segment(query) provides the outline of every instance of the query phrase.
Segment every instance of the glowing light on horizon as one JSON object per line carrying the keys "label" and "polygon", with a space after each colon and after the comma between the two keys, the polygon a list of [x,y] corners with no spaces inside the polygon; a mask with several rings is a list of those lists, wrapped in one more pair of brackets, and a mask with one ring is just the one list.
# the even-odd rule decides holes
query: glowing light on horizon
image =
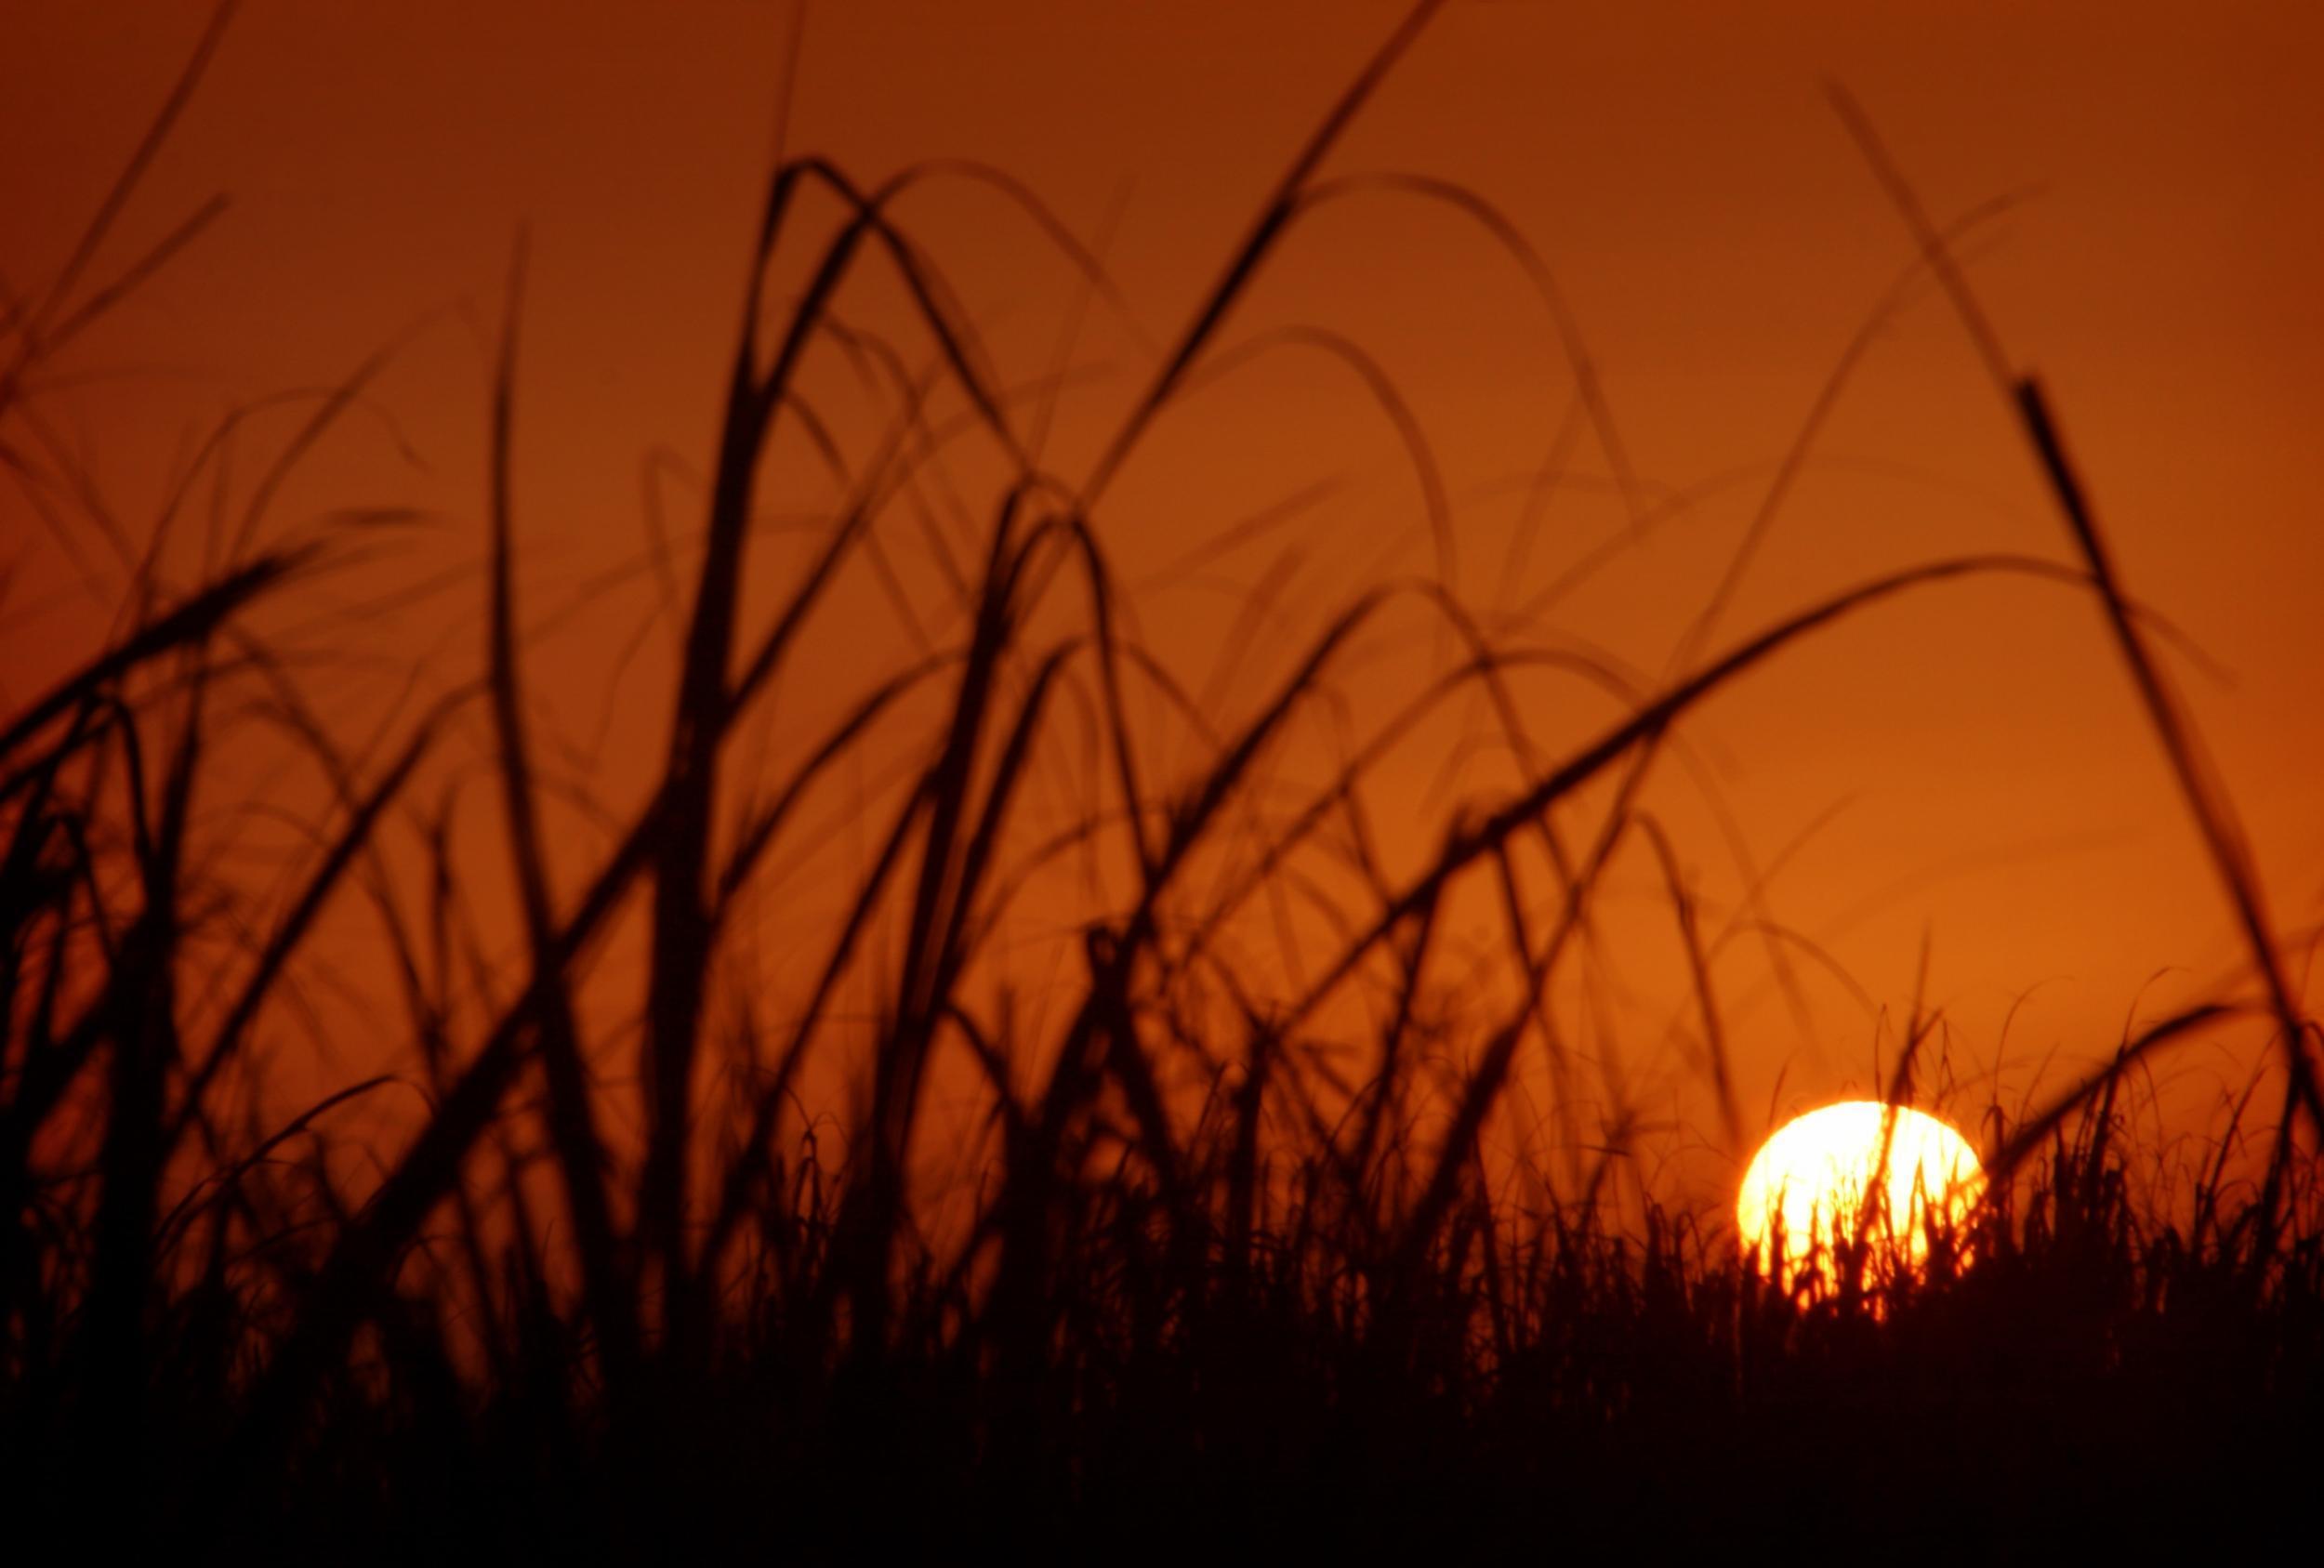
{"label": "glowing light on horizon", "polygon": [[[1771,1136],[1754,1157],[1737,1191],[1738,1238],[1763,1275],[1777,1277],[1787,1290],[1811,1285],[1832,1290],[1841,1283],[1837,1253],[1864,1244],[1867,1281],[1921,1272],[1930,1252],[1931,1219],[1941,1232],[1966,1221],[1982,1193],[1985,1176],[1969,1142],[1949,1125],[1926,1113],[1868,1100],[1832,1104],[1795,1118]],[[1779,1229],[1782,1251],[1779,1273],[1774,1253]],[[1867,1193],[1879,1197],[1866,1215]]]}

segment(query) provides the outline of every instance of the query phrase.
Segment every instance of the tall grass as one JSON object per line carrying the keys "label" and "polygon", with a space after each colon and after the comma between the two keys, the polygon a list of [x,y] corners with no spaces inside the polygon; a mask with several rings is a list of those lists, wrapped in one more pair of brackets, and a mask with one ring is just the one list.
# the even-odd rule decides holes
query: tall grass
{"label": "tall grass", "polygon": [[[522,436],[522,255],[512,269],[492,390],[481,665],[370,758],[319,715],[264,632],[266,611],[364,562],[388,513],[266,538],[265,499],[352,395],[328,398],[248,503],[225,560],[188,589],[166,591],[158,549],[113,540],[131,587],[121,628],[0,728],[0,1464],[25,1510],[297,1541],[656,1542],[727,1528],[812,1555],[872,1537],[999,1533],[1086,1551],[1111,1509],[1139,1508],[1149,1537],[1214,1526],[1429,1544],[1470,1532],[1651,1540],[1676,1493],[1714,1539],[1760,1523],[1927,1527],[1930,1486],[1968,1531],[2074,1507],[2159,1469],[2197,1487],[2284,1456],[2324,1368],[2324,1215],[2294,1114],[2317,1115],[2306,1033],[2226,810],[2032,382],[2006,373],[2080,560],[1940,560],[1865,582],[1714,649],[1723,586],[1668,679],[1641,690],[1586,660],[1500,640],[1454,594],[1440,501],[1438,577],[1359,593],[1239,715],[1203,712],[1139,636],[1097,511],[1307,212],[1353,182],[1322,178],[1335,145],[1437,8],[1418,6],[1304,145],[1086,476],[1038,464],[1052,385],[1006,386],[894,204],[923,180],[973,177],[1026,204],[1096,291],[1103,270],[997,173],[931,165],[866,189],[813,157],[777,168],[756,238],[655,783],[562,897],[526,692],[512,454]],[[1780,1289],[1738,1258],[1719,1221],[1618,1193],[1644,1113],[1626,1101],[1514,1182],[1486,1150],[1523,1053],[1539,1051],[1575,1124],[1577,1053],[1552,994],[1586,945],[1609,865],[1648,853],[1689,955],[1710,1095],[1732,1149],[1748,1139],[1682,850],[1643,807],[1647,779],[1690,715],[1826,628],[1946,584],[2009,573],[2092,596],[2123,652],[2251,942],[2291,1098],[2251,1188],[2234,1163],[2250,1093],[2172,1208],[2140,1197],[2125,1099],[2154,1055],[2248,1008],[2207,1004],[2127,1039],[2112,1062],[2033,1113],[1983,1117],[1994,1199],[1914,1277],[1852,1247],[1834,1291]],[[428,1108],[360,1179],[328,1129],[375,1076],[283,1116],[263,1092],[254,1045],[298,1008],[289,979],[327,906],[367,895]],[[849,573],[883,571],[880,529],[952,444],[973,443],[1004,472],[956,570],[957,631],[804,726],[779,702]],[[205,867],[198,801],[257,696],[331,784],[338,803],[289,896],[264,903]],[[869,758],[901,755],[902,785],[852,796],[869,850],[779,1011],[721,984],[739,908]],[[1444,819],[1420,872],[1398,878],[1369,853],[1361,784],[1421,725],[1479,696],[1528,767],[1523,788]],[[1286,810],[1274,764],[1385,618],[1419,606],[1465,654]],[[110,284],[80,278],[217,45],[216,27],[63,274],[38,302],[8,301],[0,431],[33,420],[33,373],[209,222],[207,206]],[[746,613],[760,504],[790,428],[846,479],[845,503],[760,620]],[[1011,902],[1061,865],[1080,868],[1079,968],[1030,1006],[994,951]],[[1299,904],[1327,833],[1352,843],[1360,903],[1333,896],[1287,989],[1228,940],[1252,909]],[[1561,324],[1582,404],[1634,516],[1645,507],[1548,266],[1488,203],[1452,185],[1405,179],[1394,188],[1469,213],[1518,260]],[[446,735],[478,723],[491,734],[500,865],[454,853],[452,809],[415,798]],[[849,462],[801,385],[812,349],[832,344],[892,373],[893,419]],[[1626,692],[1624,713],[1555,759],[1528,737],[1512,673],[1547,662]],[[834,312],[872,267],[900,284],[930,356],[925,373]],[[970,1192],[930,1192],[924,1173],[962,1119],[931,1105],[946,1061],[976,1080]],[[2005,372],[1938,231],[1876,152],[1920,245],[1908,282],[1937,277]],[[1037,831],[1026,811],[1046,755],[1079,742],[1089,759],[1076,815]],[[642,942],[632,1034],[583,989],[626,921]],[[1208,750],[1176,771],[1138,720],[1142,690],[1201,721]],[[476,889],[513,887],[515,973],[467,929]],[[798,1099],[830,1058],[857,1096],[846,1114],[801,1114]],[[1917,1008],[1888,1087],[1905,1100],[1934,1076]],[[1446,932],[1465,900],[1502,927],[1481,968]],[[737,754],[768,713],[786,742],[771,782]],[[2090,1478],[2048,1475],[2043,1442],[2080,1444]],[[799,245],[806,286],[778,305],[770,270]],[[1760,534],[1815,434],[1814,421],[1769,493]],[[802,234],[810,194],[837,205],[835,231]],[[850,988],[878,997],[870,1024],[842,1015]],[[242,932],[218,992],[218,932]],[[418,863],[421,913],[394,893]]]}

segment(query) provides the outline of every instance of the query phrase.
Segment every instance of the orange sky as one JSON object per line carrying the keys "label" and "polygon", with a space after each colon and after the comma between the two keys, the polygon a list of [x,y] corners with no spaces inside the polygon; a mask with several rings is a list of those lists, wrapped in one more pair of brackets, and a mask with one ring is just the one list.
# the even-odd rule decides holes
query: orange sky
{"label": "orange sky", "polygon": [[[1821,91],[1829,77],[1856,95],[1941,217],[2008,191],[2027,194],[1976,246],[1972,277],[2015,356],[2045,376],[2127,580],[2225,670],[2171,660],[2243,812],[2279,923],[2295,933],[2323,915],[2323,535],[2313,520],[2324,418],[2324,14],[2308,5],[1916,4],[1464,4],[1443,15],[1333,156],[1331,171],[1417,170],[1460,180],[1497,204],[1547,257],[1589,342],[1635,469],[1660,492],[1731,479],[1559,605],[1552,626],[1659,673],[1838,354],[1911,250]],[[533,254],[517,474],[532,610],[638,552],[648,453],[706,468],[747,244],[770,156],[789,10],[774,4],[253,0],[109,252],[116,265],[214,190],[232,198],[226,219],[71,361],[93,378],[51,399],[125,520],[145,518],[192,436],[235,402],[333,382],[381,346],[401,344],[369,405],[285,493],[281,518],[392,500],[443,519],[393,581],[477,560],[488,352],[513,234],[526,224]],[[1764,862],[1838,806],[1775,881],[1776,904],[1892,1007],[1908,1001],[1923,930],[1934,949],[1933,988],[1981,1059],[2013,997],[2043,983],[2013,1038],[2025,1063],[2109,1048],[2134,1002],[2148,1015],[2238,958],[2224,907],[2093,608],[2048,586],[1945,588],[1829,635],[1734,692],[1687,732]],[[1307,128],[1402,13],[1401,1],[1113,6],[875,1],[812,8],[788,137],[868,181],[922,157],[980,158],[1020,178],[1104,254],[1137,324],[1091,310],[1076,352],[1094,376],[1061,408],[1051,455],[1076,476],[1172,336]],[[1522,476],[1540,459],[1571,387],[1551,325],[1507,259],[1440,211],[1377,195],[1328,209],[1294,236],[1234,321],[1230,340],[1300,321],[1345,332],[1392,374],[1432,443],[1455,508],[1462,592],[1480,612],[1522,600],[1621,526],[1603,486],[1561,498],[1519,581],[1499,580]],[[1189,402],[1124,475],[1099,519],[1126,579],[1147,579],[1208,534],[1317,479],[1339,484],[1314,519],[1138,603],[1148,636],[1201,686],[1250,586],[1299,543],[1297,587],[1250,658],[1273,669],[1367,573],[1431,569],[1409,465],[1345,371],[1285,355]],[[1732,636],[1870,573],[1944,553],[2066,550],[2021,441],[1942,301],[1925,296],[1877,345],[1723,626]],[[88,0],[14,16],[0,60],[0,270],[21,290],[55,268],[199,31],[198,7]],[[985,335],[1004,381],[1045,374],[1076,296],[1068,272],[1004,202],[953,184],[899,209]],[[661,735],[653,655],[608,699],[609,649],[653,604],[634,584],[614,616],[547,634],[535,659],[546,707],[578,748],[608,711],[613,739],[580,773],[608,799],[629,798]],[[1868,1072],[1870,1024],[1829,985],[1816,1052],[1762,995],[1737,1024],[1746,1104],[1831,1098]],[[6,696],[25,695],[90,613],[20,496],[4,494],[0,530],[23,565],[0,613]],[[334,646],[469,658],[482,587],[335,632]],[[1731,907],[1737,873],[1677,771],[1661,806],[1714,908]],[[1432,796],[1433,757],[1383,781],[1382,821],[1435,824],[1452,798],[1505,787],[1505,761]],[[894,663],[907,645],[872,598],[814,655],[840,673]],[[1612,711],[1543,685],[1542,736],[1570,743]],[[1668,923],[1643,861],[1608,889],[1612,918]],[[1382,668],[1430,656],[1414,620]],[[675,529],[700,511],[682,480],[667,488]],[[1390,847],[1409,867],[1433,842],[1433,825]],[[1745,954],[1731,971],[1739,1008],[1762,972]]]}

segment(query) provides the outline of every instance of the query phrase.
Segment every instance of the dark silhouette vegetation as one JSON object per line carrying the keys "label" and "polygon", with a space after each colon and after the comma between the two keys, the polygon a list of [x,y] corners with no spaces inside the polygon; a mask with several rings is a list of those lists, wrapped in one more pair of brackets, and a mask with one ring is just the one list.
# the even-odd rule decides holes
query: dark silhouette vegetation
{"label": "dark silhouette vegetation", "polygon": [[[528,709],[508,457],[521,434],[522,260],[512,271],[493,399],[482,666],[376,746],[337,734],[259,632],[260,612],[363,564],[395,514],[358,514],[267,543],[266,496],[376,368],[326,397],[232,527],[212,574],[166,593],[152,541],[106,534],[135,588],[108,640],[0,721],[0,1469],[11,1526],[350,1554],[676,1548],[716,1539],[808,1561],[990,1538],[1071,1556],[1602,1546],[1658,1555],[1685,1544],[1855,1555],[1880,1541],[2018,1557],[2050,1527],[2082,1541],[2277,1509],[2311,1443],[2324,1361],[2324,1253],[2312,1042],[2222,792],[2161,670],[2039,385],[2012,365],[1921,208],[1854,107],[1842,107],[1908,226],[1911,283],[1952,295],[2056,496],[2071,559],[1944,560],[1873,581],[1723,645],[1707,611],[1682,666],[1583,747],[1544,758],[1525,739],[1502,647],[1438,583],[1385,586],[1347,604],[1190,773],[1142,752],[1131,692],[1171,687],[1127,619],[1094,508],[1306,211],[1357,183],[1320,178],[1337,138],[1437,7],[1421,4],[1319,125],[1086,480],[1043,470],[1023,389],[1001,387],[892,204],[916,180],[979,178],[1022,200],[1103,295],[1099,265],[1004,176],[945,165],[865,187],[812,156],[774,171],[733,357],[657,784],[572,887],[552,878]],[[1740,1262],[1723,1218],[1612,1201],[1635,1127],[1611,1126],[1524,1203],[1487,1170],[1486,1139],[1521,1052],[1563,1052],[1543,996],[1591,931],[1591,897],[1618,856],[1657,869],[1696,967],[1708,1091],[1734,1144],[1747,1138],[1679,850],[1636,802],[1686,715],[1825,626],[1965,577],[2048,578],[2101,611],[2250,941],[2256,993],[2164,1020],[2037,1112],[1974,1114],[1993,1199],[1912,1278],[1845,1259],[1840,1289],[1786,1294]],[[792,746],[786,773],[743,787],[733,744],[931,449],[980,441],[1014,468],[958,571],[959,630]],[[1354,780],[1426,712],[1478,696],[1504,725],[1533,783],[1491,807],[1447,815],[1424,876],[1372,882],[1290,995],[1244,987],[1218,931],[1275,892],[1326,828],[1366,841]],[[822,440],[799,372],[851,280],[875,267],[900,283],[931,353],[924,372],[863,342],[899,409],[879,448],[841,460],[852,499],[769,611],[746,615],[740,590],[776,430]],[[368,1077],[284,1117],[244,1078],[324,912],[369,901],[426,1105],[406,1139],[339,1160],[333,1117],[390,1083]],[[942,696],[901,789],[863,799],[866,870],[787,995],[747,1018],[746,1073],[706,1089],[732,912],[808,820],[801,805],[932,692]],[[1271,756],[1387,604],[1430,602],[1459,652],[1442,682],[1289,814],[1248,810]],[[218,750],[257,706],[311,758],[338,797],[286,896],[248,899],[213,871],[202,805]],[[218,45],[223,11],[84,244],[45,292],[0,301],[0,437],[27,461],[66,461],[31,432],[38,369],[216,217],[208,207],[110,280],[89,282],[94,257]],[[2150,1059],[2229,1019],[2266,1020],[2278,1049],[2210,1157],[2157,1203],[2127,1106]],[[981,984],[997,911],[1037,866],[1102,841],[1133,874],[1129,898],[1081,911],[1083,961],[1033,1026]],[[940,1056],[981,1075],[992,1158],[950,1241],[928,1240],[914,1183]],[[454,857],[447,819],[411,788],[457,725],[493,736],[495,864]],[[1096,804],[1074,833],[1032,843],[1017,818],[1043,737],[1070,710],[1095,735]],[[1634,510],[1646,508],[1548,269],[1480,197],[1411,178],[1384,184],[1470,213],[1519,260],[1565,332],[1581,406]],[[1443,910],[1480,888],[1504,915],[1499,978],[1450,1018]],[[581,978],[624,921],[640,936],[633,1026],[584,1004]],[[460,889],[504,877],[519,922],[498,974],[462,932]],[[839,1122],[794,1114],[811,1059],[843,1033],[857,1096]],[[1904,1102],[1934,1083],[1931,1021],[1915,1013],[1885,1084]],[[388,895],[387,838],[420,823],[427,908]],[[812,244],[802,291],[765,296],[779,247]],[[868,972],[881,999],[869,1034],[835,1017]],[[843,210],[833,233],[796,232],[810,196]],[[612,1097],[635,1092],[639,1143],[615,1136]],[[1767,497],[1772,516],[1829,396]]]}

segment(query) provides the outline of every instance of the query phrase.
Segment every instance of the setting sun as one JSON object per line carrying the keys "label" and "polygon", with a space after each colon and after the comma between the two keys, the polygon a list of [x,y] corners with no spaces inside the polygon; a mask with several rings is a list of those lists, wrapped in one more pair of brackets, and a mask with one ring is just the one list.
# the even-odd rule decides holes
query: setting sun
{"label": "setting sun", "polygon": [[[1912,1109],[1860,1100],[1829,1105],[1793,1119],[1765,1141],[1752,1161],[1740,1186],[1737,1203],[1738,1236],[1763,1272],[1772,1272],[1779,1229],[1782,1285],[1789,1289],[1811,1278],[1829,1289],[1838,1283],[1834,1245],[1866,1245],[1868,1276],[1875,1279],[1895,1272],[1917,1272],[1929,1255],[1931,1217],[1943,1226],[1965,1220],[1983,1188],[1983,1174],[1975,1153],[1958,1131],[1934,1116]],[[1876,1187],[1882,1199],[1868,1216],[1863,1200]]]}

